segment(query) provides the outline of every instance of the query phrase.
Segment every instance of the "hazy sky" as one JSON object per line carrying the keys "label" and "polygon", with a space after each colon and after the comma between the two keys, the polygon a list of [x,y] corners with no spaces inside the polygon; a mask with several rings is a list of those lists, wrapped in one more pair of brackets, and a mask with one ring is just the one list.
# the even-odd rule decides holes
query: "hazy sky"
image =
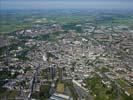
{"label": "hazy sky", "polygon": [[73,9],[78,8],[78,9],[80,8],[85,9],[83,8],[91,9],[89,8],[104,9],[125,9],[129,8],[133,9],[133,0],[0,0],[0,8],[3,9],[56,9],[73,8]]}

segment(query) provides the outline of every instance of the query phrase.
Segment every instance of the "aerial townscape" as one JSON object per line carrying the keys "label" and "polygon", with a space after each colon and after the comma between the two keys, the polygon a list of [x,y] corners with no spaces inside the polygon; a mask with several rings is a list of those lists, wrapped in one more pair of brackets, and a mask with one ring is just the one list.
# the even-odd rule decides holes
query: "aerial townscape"
{"label": "aerial townscape", "polygon": [[0,15],[0,100],[133,100],[133,13],[129,10],[124,11],[118,10],[77,10],[73,9],[69,10],[63,9],[58,10],[19,10],[1,10]]}

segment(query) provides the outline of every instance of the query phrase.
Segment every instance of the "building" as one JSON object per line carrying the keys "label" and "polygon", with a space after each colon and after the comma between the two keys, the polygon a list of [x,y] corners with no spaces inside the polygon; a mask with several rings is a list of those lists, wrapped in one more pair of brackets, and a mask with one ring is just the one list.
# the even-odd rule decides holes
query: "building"
{"label": "building", "polygon": [[55,93],[50,97],[50,99],[48,100],[74,100],[71,98],[69,98],[71,97],[63,94]]}

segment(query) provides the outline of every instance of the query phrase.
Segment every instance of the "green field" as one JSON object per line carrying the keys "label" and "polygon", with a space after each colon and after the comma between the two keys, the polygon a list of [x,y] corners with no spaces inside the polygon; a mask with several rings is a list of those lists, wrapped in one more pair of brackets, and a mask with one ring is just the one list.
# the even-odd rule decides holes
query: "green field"
{"label": "green field", "polygon": [[[90,22],[94,24],[110,25],[114,24],[115,25],[128,25],[132,27],[133,27],[133,23],[132,25],[133,19],[133,13],[125,12],[110,12],[110,13],[105,11],[101,12],[95,11],[91,12],[83,11],[66,11],[60,10],[62,11],[58,11],[54,10],[56,11],[37,11],[39,12],[33,11],[26,11],[28,12],[22,11],[13,11],[1,12],[0,21],[0,34],[3,34],[12,32],[18,30],[27,28],[31,28],[33,25],[37,24],[41,24],[41,25],[57,23],[62,25],[66,25],[72,23],[82,24],[86,22]],[[38,23],[34,23],[38,20],[43,20],[45,17],[46,21],[45,22],[43,21]]]}
{"label": "green field", "polygon": [[[113,84],[115,83],[111,83],[111,86],[109,88],[105,85],[102,83],[102,79],[100,77],[96,76],[90,79],[88,79],[86,80],[87,86],[90,90],[91,93],[94,98],[94,100],[118,100],[116,99],[125,100],[132,100],[132,97],[131,96],[127,96],[124,92],[125,91],[118,92],[117,87]],[[120,83],[123,84],[123,83],[124,82]]]}

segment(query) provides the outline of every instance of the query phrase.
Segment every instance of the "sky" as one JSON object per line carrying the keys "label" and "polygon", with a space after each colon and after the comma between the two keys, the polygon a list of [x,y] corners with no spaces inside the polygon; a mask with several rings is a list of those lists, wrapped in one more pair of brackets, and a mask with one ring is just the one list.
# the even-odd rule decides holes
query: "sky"
{"label": "sky", "polygon": [[0,9],[72,9],[70,8],[75,9],[94,9],[92,8],[97,9],[133,9],[133,0],[0,0]]}

